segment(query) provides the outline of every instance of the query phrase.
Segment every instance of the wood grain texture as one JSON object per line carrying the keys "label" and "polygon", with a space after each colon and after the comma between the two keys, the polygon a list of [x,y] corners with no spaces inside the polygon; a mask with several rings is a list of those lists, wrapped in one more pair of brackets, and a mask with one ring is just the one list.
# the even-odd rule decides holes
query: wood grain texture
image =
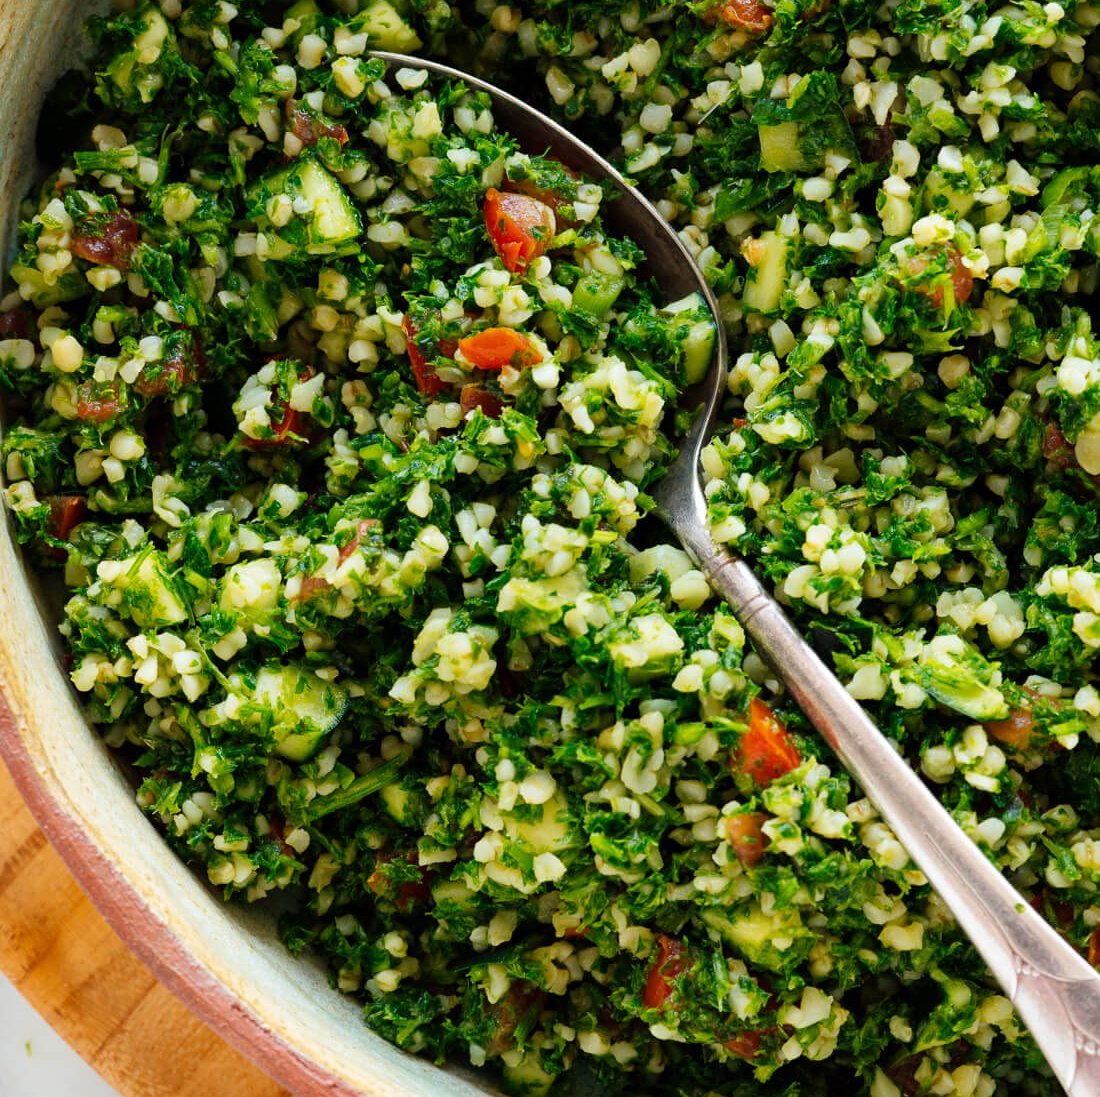
{"label": "wood grain texture", "polygon": [[220,1097],[287,1097],[287,1092],[217,1036],[152,975],[99,915],[37,826],[5,767],[0,764],[0,921],[0,968],[38,1011],[91,1066],[126,1097],[181,1097],[185,1094],[216,1094]]}

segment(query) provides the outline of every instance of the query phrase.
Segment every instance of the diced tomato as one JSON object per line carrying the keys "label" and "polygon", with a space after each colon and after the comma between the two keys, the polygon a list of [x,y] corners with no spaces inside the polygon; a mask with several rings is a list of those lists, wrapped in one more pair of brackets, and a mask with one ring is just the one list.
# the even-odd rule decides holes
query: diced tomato
{"label": "diced tomato", "polygon": [[1027,708],[1018,708],[1013,710],[1005,720],[987,722],[983,726],[988,735],[1013,749],[1023,751],[1028,749],[1031,743],[1034,728],[1031,710]]}
{"label": "diced tomato", "polygon": [[99,424],[107,422],[117,414],[121,406],[117,381],[107,385],[89,381],[80,384],[77,389],[77,416],[82,420]]}
{"label": "diced tomato", "polygon": [[545,997],[544,992],[526,980],[514,979],[503,997],[495,1003],[488,1005],[487,1011],[495,1023],[492,1039],[487,1050],[492,1056],[498,1056],[515,1047],[515,1034],[522,1024],[535,1021],[542,1010]]}
{"label": "diced tomato", "polygon": [[[560,211],[561,207],[571,204],[572,199],[549,187],[540,186],[532,179],[513,180],[507,178],[501,186],[506,192],[522,194],[540,201],[554,211],[557,222],[566,227],[575,227],[575,222],[563,216]],[[564,172],[575,180],[581,179],[575,172],[563,165]]]}
{"label": "diced tomato", "polygon": [[47,532],[58,540],[67,541],[72,530],[83,521],[87,513],[87,504],[84,496],[60,495],[48,498],[50,510],[47,522]]}
{"label": "diced tomato", "polygon": [[363,519],[358,522],[356,531],[348,542],[341,547],[338,556],[338,567],[346,562],[358,549],[363,539],[367,537],[371,528],[380,525],[377,519]]}
{"label": "diced tomato", "polygon": [[18,307],[10,310],[0,311],[0,338],[15,338],[35,341],[36,337],[35,325],[28,309]]}
{"label": "diced tomato", "polygon": [[725,0],[707,11],[707,21],[712,22],[722,22],[729,26],[755,34],[768,30],[774,22],[774,10],[756,0]]}
{"label": "diced tomato", "polygon": [[480,408],[487,417],[495,419],[499,417],[503,410],[504,404],[500,398],[480,385],[472,384],[463,385],[460,395],[460,406],[464,415],[472,410]]}
{"label": "diced tomato", "polygon": [[193,333],[191,354],[187,354],[180,342],[176,340],[168,357],[160,361],[147,365],[134,383],[134,389],[141,395],[148,398],[174,393],[198,380],[202,376],[205,366],[205,356],[199,336]]}
{"label": "diced tomato", "polygon": [[[306,432],[306,415],[291,407],[287,401],[277,398],[270,413],[272,436],[265,438],[253,438],[245,435],[244,444],[251,449],[263,449],[276,448],[293,442],[296,438],[304,436]],[[312,377],[315,371],[307,365],[302,367],[298,380],[302,382]],[[278,420],[273,419],[275,414],[281,415]]]}
{"label": "diced tomato", "polygon": [[736,1035],[723,1041],[723,1048],[750,1063],[759,1053],[763,1037],[768,1030],[750,1030]]}
{"label": "diced tomato", "polygon": [[765,786],[801,764],[801,758],[795,745],[786,729],[767,704],[754,697],[749,706],[749,726],[740,743],[734,759],[735,768],[748,775],[757,785]]}
{"label": "diced tomato", "polygon": [[[398,910],[406,912],[415,906],[426,902],[430,895],[430,881],[426,872],[418,863],[418,853],[412,849],[402,854],[387,850],[380,850],[375,852],[375,868],[367,880],[367,886],[375,895],[392,899]],[[418,879],[395,884],[383,870],[383,866],[401,857],[410,864],[416,867]]]}
{"label": "diced tomato", "polygon": [[491,240],[506,269],[514,273],[524,273],[531,262],[546,251],[557,230],[556,218],[553,209],[543,201],[525,194],[502,192],[492,188],[487,191],[483,209],[485,224]]}
{"label": "diced tomato", "polygon": [[648,1008],[662,1008],[673,994],[675,987],[675,980],[693,966],[688,948],[675,939],[662,934],[658,936],[658,954],[648,973],[642,996],[643,1004]]}
{"label": "diced tomato", "polygon": [[306,146],[315,146],[322,137],[333,137],[342,147],[349,139],[348,131],[343,125],[325,121],[315,113],[304,107],[293,98],[286,100],[284,110],[288,126],[293,134]]}
{"label": "diced tomato", "polygon": [[73,233],[70,247],[73,254],[97,265],[110,266],[124,272],[129,269],[130,261],[140,236],[139,226],[125,209],[113,213],[91,215],[80,222]]}
{"label": "diced tomato", "polygon": [[520,369],[536,364],[542,359],[540,352],[525,336],[511,328],[495,327],[483,330],[458,341],[458,349],[468,363],[481,370],[502,370],[506,365]]}
{"label": "diced tomato", "polygon": [[[952,285],[955,306],[965,304],[969,299],[973,290],[974,280],[970,271],[962,261],[961,252],[953,243],[945,246],[945,252]],[[928,297],[936,308],[943,308],[945,300],[944,286],[942,280],[938,280],[936,284],[919,285],[912,288]],[[930,263],[922,257],[914,257],[908,261],[907,266],[911,274],[918,275],[924,271]]]}
{"label": "diced tomato", "polygon": [[330,590],[332,585],[325,579],[314,576],[305,576],[301,581],[296,597],[294,601],[298,603],[306,602]]}
{"label": "diced tomato", "polygon": [[245,435],[244,444],[251,449],[262,449],[275,448],[289,443],[295,437],[300,437],[303,432],[303,415],[284,402],[280,402],[274,410],[278,410],[281,406],[281,416],[278,421],[272,422],[271,427],[273,436],[265,438],[253,438]]}
{"label": "diced tomato", "polygon": [[1073,446],[1068,441],[1057,423],[1052,420],[1046,423],[1042,444],[1042,455],[1055,470],[1062,471],[1074,467],[1078,464]]}
{"label": "diced tomato", "polygon": [[761,860],[769,841],[762,828],[769,817],[760,811],[726,816],[723,821],[726,837],[739,861],[746,867],[752,867]]}
{"label": "diced tomato", "polygon": [[[449,387],[448,383],[440,378],[423,354],[416,342],[417,328],[407,313],[402,324],[406,337],[407,352],[418,391],[424,396],[433,397],[444,391]],[[447,353],[441,345],[441,353]]]}
{"label": "diced tomato", "polygon": [[278,843],[280,847],[280,852],[284,857],[295,858],[299,857],[297,851],[286,843],[285,838],[290,829],[285,819],[277,816],[269,819],[269,834],[272,840]]}

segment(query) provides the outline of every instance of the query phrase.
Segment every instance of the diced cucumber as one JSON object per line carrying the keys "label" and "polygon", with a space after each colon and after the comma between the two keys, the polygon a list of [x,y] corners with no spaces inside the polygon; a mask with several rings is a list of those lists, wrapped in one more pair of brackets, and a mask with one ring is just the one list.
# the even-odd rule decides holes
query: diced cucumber
{"label": "diced cucumber", "polygon": [[774,312],[778,307],[787,279],[787,260],[790,243],[789,239],[772,230],[764,232],[754,244],[759,249],[749,273],[742,300],[747,308],[764,313]]}
{"label": "diced cucumber", "polygon": [[272,713],[272,731],[276,741],[275,752],[293,762],[304,762],[316,753],[325,738],[339,722],[347,707],[347,695],[341,688],[325,681],[308,668],[298,665],[262,667],[257,674],[254,694],[256,701],[265,705]]}
{"label": "diced cucumber", "polygon": [[296,21],[298,25],[297,29],[289,36],[288,41],[292,48],[296,49],[305,35],[314,31],[319,21],[321,13],[318,3],[314,0],[297,0],[286,12],[283,16],[284,22]]}
{"label": "diced cucumber", "polygon": [[88,282],[76,271],[64,274],[51,285],[46,282],[43,274],[37,267],[16,264],[11,267],[11,279],[21,287],[30,287],[29,301],[37,308],[42,309],[76,299],[84,295],[89,289]]}
{"label": "diced cucumber", "polygon": [[570,848],[574,843],[568,824],[568,802],[559,789],[551,798],[542,805],[538,813],[525,818],[519,818],[511,814],[504,815],[505,833],[513,840],[522,843],[535,853],[556,852]]}
{"label": "diced cucumber", "polygon": [[576,308],[584,310],[599,319],[603,319],[613,306],[625,285],[622,278],[591,271],[581,277],[573,291],[573,304]]}
{"label": "diced cucumber", "polygon": [[1009,707],[1002,692],[982,679],[992,670],[987,664],[981,669],[975,663],[986,663],[980,654],[972,650],[961,658],[951,652],[940,650],[923,655],[919,663],[920,685],[934,698],[950,708],[974,720],[982,722],[1005,719],[1009,714]]}
{"label": "diced cucumber", "polygon": [[401,825],[412,827],[418,825],[423,816],[425,804],[422,796],[398,783],[394,783],[383,788],[379,795],[388,814]]}
{"label": "diced cucumber", "polygon": [[774,125],[760,126],[758,131],[761,153],[761,168],[768,172],[791,172],[807,170],[809,166],[800,148],[800,125],[793,120]]}
{"label": "diced cucumber", "polygon": [[940,210],[945,202],[950,211],[964,217],[973,207],[977,200],[975,194],[952,184],[938,168],[932,168],[925,177],[920,196],[920,208],[927,211]]}
{"label": "diced cucumber", "polygon": [[368,0],[367,5],[349,22],[349,28],[355,33],[366,33],[373,48],[405,53],[418,49],[422,44],[420,37],[388,0]]}
{"label": "diced cucumber", "polygon": [[143,630],[180,624],[189,618],[187,606],[176,589],[163,555],[150,545],[136,555],[123,561],[123,570],[116,584],[123,592],[124,604],[134,622]]}
{"label": "diced cucumber", "polygon": [[676,316],[679,324],[689,328],[682,344],[683,364],[688,384],[694,384],[703,379],[709,368],[713,356],[716,333],[714,319],[707,304],[702,295],[696,292],[666,306],[661,312]]}
{"label": "diced cucumber", "polygon": [[131,49],[117,53],[106,68],[106,75],[125,96],[136,93],[142,102],[149,103],[164,84],[163,74],[155,67],[164,51],[177,52],[177,47],[174,34],[169,24],[160,11],[150,7],[142,14],[142,29],[135,35]]}
{"label": "diced cucumber", "polygon": [[362,227],[359,214],[341,183],[310,154],[303,154],[291,166],[262,178],[249,195],[254,207],[261,206],[275,194],[285,194],[309,212],[294,217],[287,226],[271,234],[284,246],[270,251],[272,258],[283,258],[300,250],[314,255],[329,253],[359,237]]}
{"label": "diced cucumber", "polygon": [[505,1065],[502,1072],[507,1084],[508,1092],[519,1097],[544,1097],[550,1090],[556,1080],[556,1076],[548,1073],[543,1067],[535,1051],[528,1051],[520,1061],[514,1065]]}
{"label": "diced cucumber", "polygon": [[783,949],[775,944],[807,936],[797,911],[792,909],[775,910],[768,914],[754,901],[732,910],[708,908],[702,914],[704,922],[719,933],[726,942],[732,945],[749,961],[776,971],[783,962]]}
{"label": "diced cucumber", "polygon": [[470,889],[464,880],[460,879],[451,880],[441,879],[432,885],[432,896],[435,904],[452,904],[461,908],[476,908],[476,893]]}

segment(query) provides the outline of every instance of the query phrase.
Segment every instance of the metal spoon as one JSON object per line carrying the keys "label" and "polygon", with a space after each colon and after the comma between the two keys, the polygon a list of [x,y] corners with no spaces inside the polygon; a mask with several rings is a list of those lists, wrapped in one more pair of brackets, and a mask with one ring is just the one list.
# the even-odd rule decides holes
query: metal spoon
{"label": "metal spoon", "polygon": [[699,401],[699,413],[667,473],[652,492],[659,513],[718,593],[729,603],[757,648],[781,676],[794,699],[860,785],[972,941],[1030,1031],[1070,1097],[1100,1097],[1100,975],[1022,897],[964,833],[795,628],[746,562],[712,540],[700,475],[701,450],[715,428],[726,384],[729,354],[715,296],[674,229],[614,167],[552,119],[491,84],[439,63],[380,51],[374,54],[393,67],[421,69],[489,93],[497,123],[531,152],[547,152],[571,168],[596,181],[610,180],[620,190],[617,198],[603,206],[604,222],[618,234],[634,239],[647,254],[647,272],[672,299],[699,292],[714,314],[717,336],[710,372],[690,396]]}

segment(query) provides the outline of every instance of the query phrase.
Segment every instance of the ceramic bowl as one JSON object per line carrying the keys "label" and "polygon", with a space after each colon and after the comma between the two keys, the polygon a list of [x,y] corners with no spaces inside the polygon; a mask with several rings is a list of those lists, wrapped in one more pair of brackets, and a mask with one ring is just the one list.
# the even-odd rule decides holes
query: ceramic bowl
{"label": "ceramic bowl", "polygon": [[[473,1097],[490,1092],[475,1083],[399,1051],[366,1029],[357,1004],[330,988],[321,966],[292,958],[277,940],[272,922],[260,911],[228,907],[178,860],[135,804],[134,790],[85,719],[63,669],[53,620],[13,542],[9,521],[0,521],[0,750],[40,824],[111,925],[162,980],[220,1034],[295,1094],[305,1097],[444,1097]],[[35,135],[44,93],[79,51],[79,26],[94,6],[85,0],[0,0],[0,239],[0,258],[10,259],[18,203],[33,180]]]}

